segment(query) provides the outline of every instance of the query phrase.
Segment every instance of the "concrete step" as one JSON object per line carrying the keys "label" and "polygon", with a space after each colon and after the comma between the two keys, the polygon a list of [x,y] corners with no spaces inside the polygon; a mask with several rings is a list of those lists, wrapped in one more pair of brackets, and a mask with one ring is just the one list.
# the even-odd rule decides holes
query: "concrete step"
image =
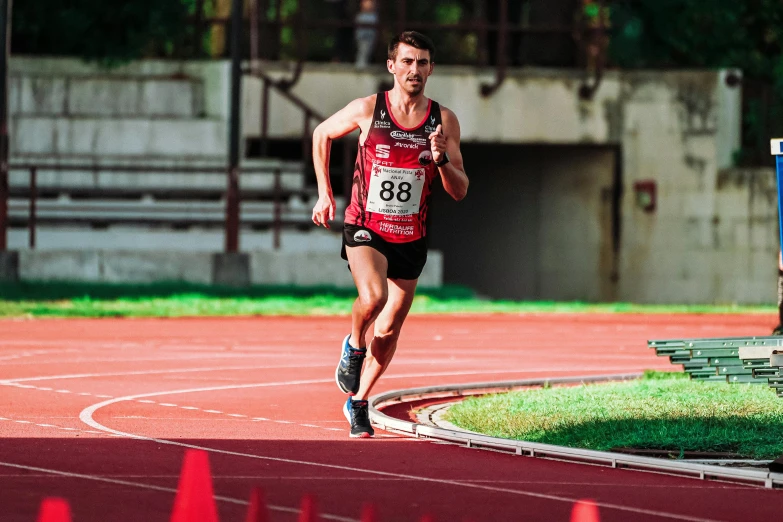
{"label": "concrete step", "polygon": [[141,117],[195,118],[205,115],[205,99],[203,82],[197,78],[155,77],[92,77],[37,75],[9,77],[9,107],[11,116],[93,117],[106,118],[127,116]]}
{"label": "concrete step", "polygon": [[[209,168],[222,169],[227,166],[227,158],[225,153],[210,155],[146,155],[142,156],[128,155],[57,154],[21,153],[13,153],[10,158],[11,166],[17,165],[58,166],[80,166],[87,165],[91,167],[114,166],[125,166],[142,168],[152,166],[171,168],[183,167],[188,168]],[[302,170],[303,166],[302,161],[288,160],[283,160],[275,158],[241,158],[241,168],[249,170],[258,170],[279,168],[288,171]]]}
{"label": "concrete step", "polygon": [[[39,195],[44,196],[58,194],[96,198],[139,195],[162,196],[169,198],[179,195],[194,198],[219,196],[227,189],[226,160],[218,156],[192,157],[146,157],[138,158],[123,156],[98,157],[72,156],[13,155],[8,183],[12,194],[18,196],[28,196],[30,192],[30,166],[36,166],[36,184]],[[274,189],[276,172],[280,177],[280,188],[283,193],[309,193],[306,186],[302,162],[268,159],[255,159],[242,161],[240,175],[240,186],[243,196],[270,196]]]}
{"label": "concrete step", "polygon": [[[225,219],[225,201],[157,201],[146,199],[134,201],[119,200],[77,201],[66,199],[58,200],[39,200],[36,209],[37,221],[51,223],[98,223],[104,225],[112,223],[165,225],[170,224],[196,226],[223,226]],[[275,204],[270,201],[244,201],[240,207],[240,219],[242,224],[252,226],[269,225],[275,222]],[[312,225],[311,217],[314,201],[297,198],[279,205],[280,221],[290,225]],[[12,224],[19,226],[29,223],[29,201],[25,199],[11,198],[9,202],[9,216]],[[338,212],[339,218],[343,214]],[[342,208],[341,202],[337,204]]]}
{"label": "concrete step", "polygon": [[67,119],[39,116],[20,116],[10,119],[11,145],[11,156],[30,154],[52,155],[137,156],[221,156],[227,152],[227,122],[218,119],[126,118],[73,118]]}

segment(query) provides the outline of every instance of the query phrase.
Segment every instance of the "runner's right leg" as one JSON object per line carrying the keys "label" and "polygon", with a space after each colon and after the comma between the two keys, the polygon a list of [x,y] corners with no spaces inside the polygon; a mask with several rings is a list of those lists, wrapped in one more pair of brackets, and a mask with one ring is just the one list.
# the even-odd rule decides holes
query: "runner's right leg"
{"label": "runner's right leg", "polygon": [[343,341],[340,362],[335,372],[337,385],[344,393],[355,394],[359,389],[362,366],[366,352],[366,332],[385,305],[388,297],[388,288],[386,277],[388,264],[386,258],[376,250],[368,246],[346,247],[346,252],[358,294],[352,310],[352,331]]}
{"label": "runner's right leg", "polygon": [[[343,342],[343,355],[337,370],[338,387],[353,395],[359,390],[362,365],[366,352],[366,332],[384,308],[388,299],[388,283],[386,278],[388,263],[384,255],[373,248],[365,246],[359,247],[346,247],[346,252],[358,294],[352,310],[352,332]],[[369,420],[367,400],[353,400],[350,396],[344,407],[344,411],[351,425],[350,437],[371,437],[375,434]],[[349,356],[345,357],[346,352]]]}

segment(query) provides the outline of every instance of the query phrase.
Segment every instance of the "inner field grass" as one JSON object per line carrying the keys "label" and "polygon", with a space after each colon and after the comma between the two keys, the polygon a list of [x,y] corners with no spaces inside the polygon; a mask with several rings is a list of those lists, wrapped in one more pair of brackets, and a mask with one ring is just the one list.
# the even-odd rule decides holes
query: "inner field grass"
{"label": "inner field grass", "polygon": [[[356,295],[355,289],[331,287],[256,286],[242,289],[175,282],[142,285],[52,282],[22,282],[11,284],[0,284],[0,317],[165,317],[210,316],[295,315],[348,315]],[[415,314],[432,313],[705,313],[776,313],[775,306],[639,305],[624,303],[597,304],[574,302],[488,300],[479,297],[469,288],[452,285],[435,288],[419,288],[411,312]]]}
{"label": "inner field grass", "polygon": [[774,459],[783,454],[783,402],[767,386],[693,381],[684,373],[664,372],[646,372],[645,377],[635,381],[537,389],[468,398],[452,406],[446,414],[447,420],[462,428],[493,436],[595,450],[609,450],[613,448],[632,448],[674,450],[678,452],[693,451],[728,452],[755,459]]}

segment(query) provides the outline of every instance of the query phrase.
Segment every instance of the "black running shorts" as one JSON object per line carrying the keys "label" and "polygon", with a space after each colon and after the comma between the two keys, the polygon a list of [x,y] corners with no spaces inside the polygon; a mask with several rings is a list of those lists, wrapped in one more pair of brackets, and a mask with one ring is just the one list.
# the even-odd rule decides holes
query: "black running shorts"
{"label": "black running shorts", "polygon": [[387,242],[378,236],[374,231],[356,225],[344,224],[341,253],[341,257],[347,261],[346,247],[370,246],[386,257],[388,264],[387,278],[411,280],[418,279],[426,263],[427,257],[427,243],[424,237],[410,242],[400,243]]}

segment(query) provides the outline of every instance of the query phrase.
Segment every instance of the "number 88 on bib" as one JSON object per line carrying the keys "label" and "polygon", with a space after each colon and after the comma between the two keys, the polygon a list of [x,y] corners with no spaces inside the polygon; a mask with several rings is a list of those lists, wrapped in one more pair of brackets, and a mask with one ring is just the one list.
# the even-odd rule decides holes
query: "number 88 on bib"
{"label": "number 88 on bib", "polygon": [[367,196],[366,211],[390,215],[410,215],[419,213],[421,195],[426,177],[424,169],[411,169],[388,167],[375,164],[372,168],[372,173]]}

